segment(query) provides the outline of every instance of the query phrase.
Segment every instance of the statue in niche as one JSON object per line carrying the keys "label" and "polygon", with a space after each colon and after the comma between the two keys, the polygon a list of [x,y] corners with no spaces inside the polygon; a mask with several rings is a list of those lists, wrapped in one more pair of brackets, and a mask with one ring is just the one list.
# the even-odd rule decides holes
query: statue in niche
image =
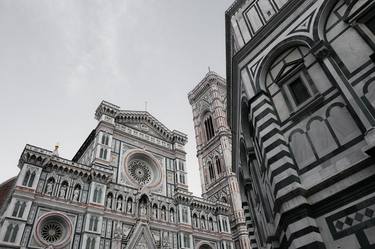
{"label": "statue in niche", "polygon": [[46,194],[51,195],[52,195],[53,188],[53,184],[51,180],[50,182],[47,183],[46,192]]}
{"label": "statue in niche", "polygon": [[170,222],[172,222],[173,224],[174,220],[174,212],[170,212]]}
{"label": "statue in niche", "polygon": [[107,198],[106,208],[107,207],[108,208],[112,208],[112,196],[109,195]]}
{"label": "statue in niche", "polygon": [[145,203],[143,202],[141,202],[140,205],[140,215],[142,216],[146,216],[147,214],[147,208]]}
{"label": "statue in niche", "polygon": [[60,193],[59,197],[64,198],[65,198],[66,193],[67,189],[65,185],[62,185],[60,189]]}
{"label": "statue in niche", "polygon": [[154,205],[153,210],[153,214],[152,214],[154,219],[157,219],[157,209]]}
{"label": "statue in niche", "polygon": [[130,213],[128,214],[132,213],[132,201],[128,201],[127,204],[127,213]]}
{"label": "statue in niche", "polygon": [[122,201],[120,198],[117,202],[117,211],[122,211]]}
{"label": "statue in niche", "polygon": [[79,199],[80,191],[77,187],[74,191],[73,196],[73,201],[78,201]]}

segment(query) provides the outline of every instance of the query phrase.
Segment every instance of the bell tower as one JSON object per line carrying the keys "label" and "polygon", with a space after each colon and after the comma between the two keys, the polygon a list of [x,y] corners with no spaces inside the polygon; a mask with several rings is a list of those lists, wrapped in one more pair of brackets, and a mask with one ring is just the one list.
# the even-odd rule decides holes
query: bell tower
{"label": "bell tower", "polygon": [[227,99],[226,90],[226,80],[210,70],[203,79],[188,95],[189,101],[193,110],[193,118],[196,137],[197,149],[197,154],[199,165],[201,182],[202,194],[204,198],[214,202],[222,202],[230,204],[232,208],[232,212],[231,223],[233,238],[237,248],[245,249],[250,248],[250,243],[245,222],[244,212],[242,206],[238,183],[235,173],[232,172],[231,149],[231,131],[227,123],[226,103]]}

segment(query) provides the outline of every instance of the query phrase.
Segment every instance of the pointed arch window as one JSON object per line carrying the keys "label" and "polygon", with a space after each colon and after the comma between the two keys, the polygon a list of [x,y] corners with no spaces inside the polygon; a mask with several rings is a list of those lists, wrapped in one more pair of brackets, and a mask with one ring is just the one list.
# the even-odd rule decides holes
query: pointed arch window
{"label": "pointed arch window", "polygon": [[107,149],[101,148],[100,147],[99,158],[100,158],[104,160],[108,159],[107,158]]}
{"label": "pointed arch window", "polygon": [[22,218],[26,207],[26,203],[24,202],[18,201],[18,199],[14,206],[13,213],[12,211],[12,216],[15,217]]}
{"label": "pointed arch window", "polygon": [[217,155],[215,158],[216,167],[218,175],[219,174],[223,173],[222,172],[221,162],[219,157]]}
{"label": "pointed arch window", "polygon": [[23,186],[32,187],[36,175],[35,171],[33,171],[31,172],[28,168],[27,172],[26,172],[23,180],[22,183]]}
{"label": "pointed arch window", "polygon": [[102,136],[101,143],[105,145],[109,145],[109,135],[103,133]]}
{"label": "pointed arch window", "polygon": [[213,166],[214,165],[210,162],[208,162],[209,173],[210,179],[211,181],[215,179],[215,174]]}
{"label": "pointed arch window", "polygon": [[215,135],[214,126],[213,127],[212,117],[209,115],[204,121],[206,135],[207,141],[211,140]]}
{"label": "pointed arch window", "polygon": [[86,249],[95,249],[95,246],[96,242],[95,238],[88,237],[86,241]]}
{"label": "pointed arch window", "polygon": [[5,242],[9,242],[14,243],[16,239],[18,233],[19,227],[19,225],[17,224],[9,224],[8,226],[5,234],[4,239]]}

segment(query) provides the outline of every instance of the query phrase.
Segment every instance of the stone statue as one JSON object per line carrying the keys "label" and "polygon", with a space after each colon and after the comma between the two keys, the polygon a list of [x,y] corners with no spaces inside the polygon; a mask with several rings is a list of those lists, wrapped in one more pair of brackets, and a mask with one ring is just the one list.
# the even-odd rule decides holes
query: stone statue
{"label": "stone statue", "polygon": [[122,200],[118,200],[117,203],[117,211],[122,211]]}
{"label": "stone statue", "polygon": [[161,215],[161,219],[164,220],[166,219],[166,211],[164,210],[162,210]]}
{"label": "stone statue", "polygon": [[153,211],[153,218],[156,219],[157,219],[157,210],[154,206]]}
{"label": "stone statue", "polygon": [[122,237],[122,227],[120,222],[117,222],[116,227],[114,233],[114,239],[121,239]]}
{"label": "stone statue", "polygon": [[142,216],[146,216],[147,215],[147,211],[146,204],[145,203],[141,203],[140,206],[140,215]]}
{"label": "stone statue", "polygon": [[133,202],[129,201],[127,203],[127,213],[132,213],[132,203]]}
{"label": "stone statue", "polygon": [[46,192],[48,195],[52,195],[53,187],[53,183],[52,182],[48,182],[47,185]]}
{"label": "stone statue", "polygon": [[61,198],[65,198],[66,192],[66,187],[64,186],[62,186],[60,190],[60,196]]}
{"label": "stone statue", "polygon": [[174,212],[170,212],[170,222],[174,222]]}
{"label": "stone statue", "polygon": [[110,196],[108,196],[107,201],[106,207],[109,208],[113,207],[112,206],[112,197]]}
{"label": "stone statue", "polygon": [[79,199],[80,190],[77,188],[74,190],[73,197],[73,201],[78,201]]}

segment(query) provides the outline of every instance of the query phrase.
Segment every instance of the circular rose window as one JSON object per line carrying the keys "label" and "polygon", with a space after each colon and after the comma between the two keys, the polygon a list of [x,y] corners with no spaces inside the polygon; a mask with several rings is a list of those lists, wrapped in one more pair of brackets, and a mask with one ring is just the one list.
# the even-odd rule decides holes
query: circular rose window
{"label": "circular rose window", "polygon": [[69,242],[72,235],[72,225],[68,217],[61,213],[57,212],[50,212],[43,215],[38,219],[36,228],[36,232],[35,236],[38,241],[42,244],[46,246],[52,245],[56,248],[60,248],[65,246]]}
{"label": "circular rose window", "polygon": [[124,163],[125,173],[128,179],[135,185],[141,187],[145,186],[150,187],[155,187],[161,184],[162,174],[161,167],[156,159],[149,153],[145,151],[136,149],[128,151],[125,157]]}
{"label": "circular rose window", "polygon": [[150,169],[146,162],[142,160],[137,159],[129,162],[129,166],[128,166],[130,174],[131,177],[140,184],[143,185],[144,185],[150,182],[151,180],[151,176],[152,174]]}

